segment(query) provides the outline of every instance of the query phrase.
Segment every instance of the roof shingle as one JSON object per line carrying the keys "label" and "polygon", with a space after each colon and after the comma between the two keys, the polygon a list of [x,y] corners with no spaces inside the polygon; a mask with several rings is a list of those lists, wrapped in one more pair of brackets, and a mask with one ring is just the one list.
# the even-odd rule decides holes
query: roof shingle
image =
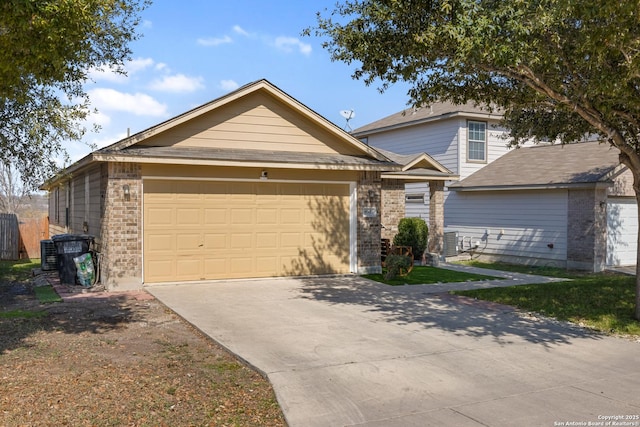
{"label": "roof shingle", "polygon": [[488,190],[507,187],[533,187],[566,186],[581,184],[592,184],[608,181],[608,174],[620,165],[618,150],[605,143],[593,142],[563,144],[516,148],[463,180],[448,187],[452,190],[460,191],[484,189]]}

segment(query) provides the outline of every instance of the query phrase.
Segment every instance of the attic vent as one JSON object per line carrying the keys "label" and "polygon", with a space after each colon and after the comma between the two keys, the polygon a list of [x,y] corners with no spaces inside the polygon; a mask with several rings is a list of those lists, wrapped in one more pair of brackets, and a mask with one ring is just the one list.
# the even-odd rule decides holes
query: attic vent
{"label": "attic vent", "polygon": [[56,270],[57,268],[57,254],[55,244],[52,240],[41,240],[41,268],[43,271]]}
{"label": "attic vent", "polygon": [[408,203],[424,203],[425,197],[424,193],[410,193],[405,195],[405,202]]}
{"label": "attic vent", "polygon": [[452,232],[444,232],[444,257],[450,257],[458,255],[458,233],[454,231]]}

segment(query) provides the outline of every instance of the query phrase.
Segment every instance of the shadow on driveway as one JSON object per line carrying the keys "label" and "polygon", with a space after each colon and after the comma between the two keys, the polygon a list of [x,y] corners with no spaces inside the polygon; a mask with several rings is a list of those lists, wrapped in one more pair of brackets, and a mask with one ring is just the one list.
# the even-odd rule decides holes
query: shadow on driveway
{"label": "shadow on driveway", "polygon": [[457,336],[480,337],[493,337],[495,342],[504,345],[514,343],[518,337],[528,342],[547,346],[551,344],[571,344],[572,338],[589,338],[597,341],[604,336],[568,323],[540,317],[536,315],[519,311],[513,307],[451,295],[447,293],[431,293],[425,288],[430,285],[412,285],[400,287],[389,286],[361,278],[349,279],[342,277],[321,278],[302,278],[301,297],[337,305],[349,305],[360,306],[365,313],[375,313],[387,321],[403,325],[413,325],[419,328],[438,328]]}

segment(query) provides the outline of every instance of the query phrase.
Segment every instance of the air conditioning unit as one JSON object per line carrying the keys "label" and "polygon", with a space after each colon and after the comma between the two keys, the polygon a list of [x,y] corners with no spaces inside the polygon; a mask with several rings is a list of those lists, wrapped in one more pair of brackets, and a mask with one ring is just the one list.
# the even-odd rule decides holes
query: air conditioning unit
{"label": "air conditioning unit", "polygon": [[450,257],[457,256],[459,251],[458,242],[458,233],[454,231],[450,232],[444,232],[444,257]]}
{"label": "air conditioning unit", "polygon": [[55,243],[51,240],[41,240],[40,244],[41,252],[41,270],[46,271],[57,270],[57,255]]}

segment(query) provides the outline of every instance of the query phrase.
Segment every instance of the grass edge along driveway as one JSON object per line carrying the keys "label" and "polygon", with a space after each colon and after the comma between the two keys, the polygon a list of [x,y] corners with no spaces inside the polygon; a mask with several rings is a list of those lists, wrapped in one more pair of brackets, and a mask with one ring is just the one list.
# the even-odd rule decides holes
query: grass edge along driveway
{"label": "grass edge along driveway", "polygon": [[503,278],[485,275],[475,274],[428,266],[415,266],[411,272],[405,276],[400,276],[391,280],[384,279],[384,274],[371,274],[363,275],[362,277],[392,286],[415,285],[425,285],[439,283],[448,283],[474,281],[495,280]]}
{"label": "grass edge along driveway", "polygon": [[572,279],[568,281],[466,291],[452,291],[453,294],[510,305],[522,310],[536,313],[563,321],[567,321],[605,334],[622,336],[640,340],[640,322],[634,319],[635,277],[614,272],[592,273],[565,270],[560,268],[521,266],[497,263],[484,263],[472,261],[463,263],[475,267]]}

